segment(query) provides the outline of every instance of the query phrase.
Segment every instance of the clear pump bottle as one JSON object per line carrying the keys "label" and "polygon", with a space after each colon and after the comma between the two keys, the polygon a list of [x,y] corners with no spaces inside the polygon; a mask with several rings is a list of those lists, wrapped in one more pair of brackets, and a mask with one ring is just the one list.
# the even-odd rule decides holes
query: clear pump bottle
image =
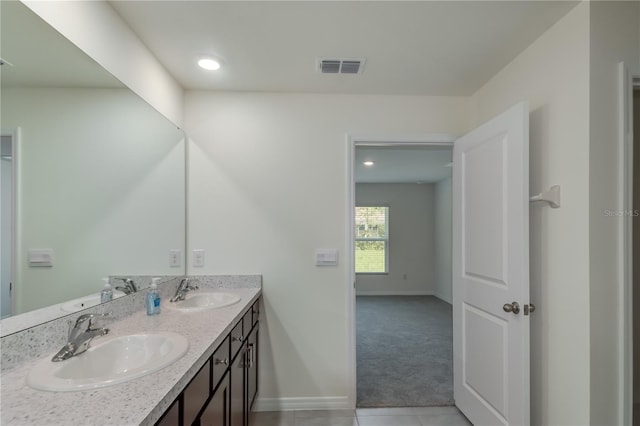
{"label": "clear pump bottle", "polygon": [[113,291],[110,284],[109,283],[109,279],[107,278],[102,278],[103,282],[104,282],[104,286],[101,292],[100,293],[100,302],[103,303],[110,301],[113,299]]}

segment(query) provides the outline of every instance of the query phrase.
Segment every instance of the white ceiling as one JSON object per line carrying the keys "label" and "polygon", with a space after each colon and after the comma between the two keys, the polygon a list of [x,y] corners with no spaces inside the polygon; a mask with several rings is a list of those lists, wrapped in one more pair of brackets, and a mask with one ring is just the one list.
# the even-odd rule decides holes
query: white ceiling
{"label": "white ceiling", "polygon": [[[111,5],[185,89],[287,92],[469,96],[575,5],[573,1],[307,1],[110,1]],[[1,56],[16,66],[2,68],[2,86],[18,85],[70,87],[117,87],[122,84],[18,2],[2,1]],[[451,175],[451,168],[443,166],[451,161],[451,152],[445,149],[362,147],[357,149],[356,178],[357,182],[434,182]],[[317,57],[366,58],[364,73],[356,75],[322,75],[315,70]],[[223,59],[223,69],[215,73],[206,72],[196,67],[196,60],[203,55],[212,55]],[[366,169],[361,165],[365,157],[376,161],[376,167]]]}
{"label": "white ceiling", "polygon": [[[563,1],[237,1],[184,1],[110,1],[111,5],[184,88],[244,91],[469,96],[578,3]],[[356,75],[324,75],[316,72],[316,58],[333,56],[367,58],[364,73]],[[224,67],[216,73],[201,71],[195,63],[201,55],[213,55],[223,59]]]}
{"label": "white ceiling", "polygon": [[[385,146],[357,146],[355,160],[355,183],[431,183],[439,181],[452,175],[450,164],[452,160],[452,149],[444,147],[414,147],[403,146],[399,147]],[[363,161],[373,161],[375,165],[368,167],[363,165]]]}

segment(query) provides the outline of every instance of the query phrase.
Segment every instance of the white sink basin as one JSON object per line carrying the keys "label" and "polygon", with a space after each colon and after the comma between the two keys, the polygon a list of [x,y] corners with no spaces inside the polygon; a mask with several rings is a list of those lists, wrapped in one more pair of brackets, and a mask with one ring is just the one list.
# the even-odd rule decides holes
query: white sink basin
{"label": "white sink basin", "polygon": [[163,304],[163,306],[168,308],[186,312],[195,312],[209,309],[220,308],[232,305],[240,301],[242,297],[226,292],[203,292],[198,291],[194,292],[186,293],[185,300],[177,302],[168,302]]}
{"label": "white sink basin", "polygon": [[[65,312],[76,312],[90,307],[95,306],[101,303],[100,293],[96,293],[91,295],[75,299],[60,305],[60,309]],[[125,295],[125,293],[115,290],[113,293],[113,299],[121,297]]]}
{"label": "white sink basin", "polygon": [[170,332],[155,332],[144,334],[138,334],[109,338],[98,337],[92,341],[91,347],[85,352],[62,362],[52,362],[51,357],[41,360],[32,368],[27,377],[27,384],[35,389],[51,391],[75,391],[99,388],[121,383],[150,374],[167,366],[183,356],[187,352],[189,345],[188,340],[183,336]]}

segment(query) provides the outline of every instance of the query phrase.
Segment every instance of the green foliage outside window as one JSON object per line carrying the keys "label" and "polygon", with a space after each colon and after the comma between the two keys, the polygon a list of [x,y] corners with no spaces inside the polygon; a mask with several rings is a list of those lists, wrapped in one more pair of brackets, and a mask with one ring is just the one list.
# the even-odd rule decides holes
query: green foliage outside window
{"label": "green foliage outside window", "polygon": [[356,273],[383,273],[387,272],[388,238],[388,207],[356,207],[355,216],[355,259]]}

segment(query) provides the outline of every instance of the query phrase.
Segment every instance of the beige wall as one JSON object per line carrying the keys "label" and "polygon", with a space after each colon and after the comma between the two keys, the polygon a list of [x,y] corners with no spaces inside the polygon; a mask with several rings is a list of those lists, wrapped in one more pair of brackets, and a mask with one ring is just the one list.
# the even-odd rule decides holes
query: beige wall
{"label": "beige wall", "polygon": [[[263,273],[265,322],[261,329],[261,386],[258,407],[262,409],[305,407],[349,407],[350,385],[350,349],[347,345],[349,288],[353,285],[345,264],[349,221],[347,167],[348,150],[347,135],[394,136],[398,138],[433,133],[460,134],[466,129],[469,112],[469,99],[440,97],[233,93],[187,92],[185,116],[191,141],[189,159],[189,247],[206,249],[205,268],[188,268],[188,273]],[[313,254],[316,248],[338,248],[340,257],[339,267],[315,267]]]}
{"label": "beige wall", "polygon": [[435,242],[436,246],[436,296],[445,301],[452,304],[452,178],[446,178],[436,183],[436,238]]}
{"label": "beige wall", "polygon": [[362,183],[356,185],[356,205],[366,206],[380,205],[389,207],[389,274],[357,274],[356,279],[356,290],[358,295],[390,294],[403,295],[421,294],[432,295],[436,293],[436,258],[437,248],[435,242],[435,184],[376,184]]}
{"label": "beige wall", "polygon": [[619,175],[622,166],[619,162],[619,124],[618,63],[624,60],[632,74],[638,74],[640,67],[638,29],[640,25],[639,14],[640,2],[616,1],[590,1],[590,81],[589,190],[590,340],[591,386],[590,407],[592,424],[622,424],[619,402],[623,400],[621,379],[619,372],[621,359],[619,355],[622,340],[620,316],[622,290],[619,278],[619,257],[623,255],[619,250],[620,244],[618,230],[623,216],[606,214],[607,212],[622,209]]}
{"label": "beige wall", "polygon": [[479,124],[522,100],[529,100],[530,109],[530,192],[534,194],[547,189],[552,185],[561,185],[562,207],[554,210],[540,203],[530,206],[530,296],[537,309],[531,318],[531,424],[552,425],[589,425],[590,384],[589,353],[589,224],[588,219],[589,203],[589,5],[583,2],[552,27],[493,78],[473,96],[474,124]]}
{"label": "beige wall", "polygon": [[[183,272],[184,268],[170,268],[168,262],[169,249],[184,249],[185,155],[184,135],[155,110],[128,89],[12,88],[3,90],[2,103],[11,107],[2,109],[1,122],[5,129],[22,129],[17,159],[17,183],[19,187],[15,282],[15,313],[21,313],[101,291],[103,284],[100,278],[112,275],[172,275]],[[54,249],[54,267],[30,267],[26,256],[27,250],[36,248]]]}
{"label": "beige wall", "polygon": [[[635,216],[633,220],[633,311],[633,351],[634,355],[633,366],[633,372],[634,376],[633,383],[634,392],[633,399],[634,403],[640,403],[640,217]],[[640,212],[640,87],[634,91],[634,126],[633,130],[634,138],[634,167],[633,190],[633,206],[634,212]]]}

